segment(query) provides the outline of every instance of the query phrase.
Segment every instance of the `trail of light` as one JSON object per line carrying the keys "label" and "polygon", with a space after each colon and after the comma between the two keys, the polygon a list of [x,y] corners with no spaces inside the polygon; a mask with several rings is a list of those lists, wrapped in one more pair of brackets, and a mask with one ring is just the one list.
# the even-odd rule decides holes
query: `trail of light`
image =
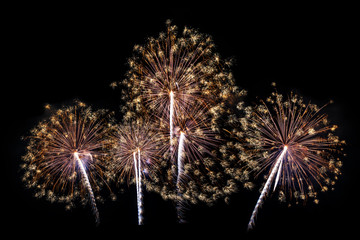
{"label": "trail of light", "polygon": [[169,122],[170,128],[170,148],[172,149],[173,130],[173,123],[174,107],[174,96],[173,91],[170,91],[169,96],[170,94],[170,118]]}
{"label": "trail of light", "polygon": [[[254,226],[255,222],[255,218],[259,209],[263,203],[264,199],[270,188],[270,186],[274,178],[277,171],[278,171],[279,167],[283,160],[283,159],[288,147],[285,145],[272,170],[269,177],[266,182],[264,187],[257,202],[255,207],[252,213],[250,220],[248,224],[248,229],[250,229]],[[278,172],[278,176],[279,178],[279,174]]]}
{"label": "trail of light", "polygon": [[280,178],[282,166],[284,157],[282,155],[280,162],[280,164],[278,168],[276,177],[274,186],[273,190],[274,192],[276,188],[279,180]]}
{"label": "trail of light", "polygon": [[133,154],[135,173],[136,184],[137,200],[138,218],[138,225],[142,225],[143,218],[142,213],[142,193],[141,174],[141,163],[140,154],[140,150],[139,148],[137,152],[138,154],[138,159],[136,156],[136,152],[133,152]]}
{"label": "trail of light", "polygon": [[[182,159],[184,147],[185,132],[180,132],[180,137],[179,141],[178,154],[177,164],[178,172],[176,186],[177,184],[177,193],[179,197],[181,196],[180,187],[180,181],[182,176],[183,168],[183,163]],[[180,223],[183,222],[182,213],[182,204],[180,200],[178,200],[177,207],[177,212],[178,218]]]}
{"label": "trail of light", "polygon": [[143,213],[142,204],[143,206],[142,198],[143,200],[142,191],[142,183],[141,172],[141,168],[140,149],[138,148],[138,183],[138,192],[137,196],[138,210],[138,225],[142,225],[143,220],[142,211]]}
{"label": "trail of light", "polygon": [[[99,224],[100,222],[99,213],[97,208],[95,199],[94,194],[92,190],[90,182],[84,166],[79,156],[79,154],[78,152],[74,152],[73,155],[77,162],[80,168],[85,185],[88,190],[92,207],[93,215],[94,213],[95,217],[96,224]],[[91,154],[89,153],[90,158],[92,158]]]}
{"label": "trail of light", "polygon": [[139,191],[139,186],[138,173],[137,160],[136,156],[136,152],[133,152],[134,167],[135,173],[136,186],[137,196]]}
{"label": "trail of light", "polygon": [[184,132],[181,132],[180,135],[178,151],[177,168],[178,168],[177,185],[179,185],[180,181],[179,183],[182,173],[183,169],[182,158],[184,146],[184,142],[185,136]]}

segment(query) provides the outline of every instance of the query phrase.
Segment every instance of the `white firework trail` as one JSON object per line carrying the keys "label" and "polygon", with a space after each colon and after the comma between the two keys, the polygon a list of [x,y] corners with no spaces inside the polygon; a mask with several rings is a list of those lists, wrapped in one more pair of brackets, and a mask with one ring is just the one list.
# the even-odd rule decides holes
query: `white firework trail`
{"label": "white firework trail", "polygon": [[136,152],[133,153],[134,162],[135,174],[136,184],[137,196],[137,200],[138,218],[138,225],[142,225],[143,223],[143,219],[142,212],[143,214],[142,204],[143,206],[142,199],[143,199],[142,194],[142,189],[141,170],[141,161],[140,157],[141,153],[140,154],[140,149],[138,149],[137,152],[138,157],[136,159]]}
{"label": "white firework trail", "polygon": [[[74,152],[73,155],[79,166],[82,174],[82,178],[86,187],[88,191],[90,196],[90,200],[92,208],[93,213],[95,217],[95,219],[97,226],[100,222],[100,219],[98,210],[97,208],[95,199],[94,194],[92,190],[90,182],[84,166],[81,159],[80,160],[79,154],[78,152]],[[82,154],[83,155],[85,155],[91,158],[92,160],[92,156],[90,153]]]}
{"label": "white firework trail", "polygon": [[[276,188],[279,180],[280,178],[282,166],[284,159],[283,155],[280,160],[279,158],[279,161],[280,163],[278,168],[276,177],[273,190],[274,192]],[[284,149],[283,151],[285,151]]]}
{"label": "white firework trail", "polygon": [[140,153],[140,149],[138,149],[138,185],[139,186],[138,189],[138,224],[141,225],[143,224],[143,207],[142,184],[142,170]]}
{"label": "white firework trail", "polygon": [[170,148],[172,151],[173,129],[173,123],[174,107],[174,95],[173,91],[170,91],[169,95],[170,97],[170,115],[169,119],[170,131]]}
{"label": "white firework trail", "polygon": [[137,165],[138,165],[136,156],[136,152],[133,152],[134,167],[135,173],[136,187],[137,195],[139,191],[139,187],[138,174],[138,169]]}
{"label": "white firework trail", "polygon": [[182,216],[182,204],[180,198],[181,194],[180,187],[181,180],[183,169],[183,159],[182,161],[183,156],[184,144],[185,137],[185,133],[184,132],[180,132],[180,136],[178,150],[177,169],[178,170],[177,177],[177,183],[176,181],[177,189],[177,193],[179,197],[177,204],[177,212],[178,218],[180,223],[184,222],[184,220]]}
{"label": "white firework trail", "polygon": [[264,201],[265,196],[267,195],[270,188],[272,182],[273,182],[275,175],[277,175],[275,182],[274,189],[272,190],[275,190],[279,179],[280,178],[282,163],[285,155],[287,151],[288,147],[285,145],[280,155],[276,161],[274,166],[267,180],[258,200],[252,213],[250,220],[248,224],[248,230],[252,229],[255,224],[255,218],[257,214],[259,209],[262,205]]}

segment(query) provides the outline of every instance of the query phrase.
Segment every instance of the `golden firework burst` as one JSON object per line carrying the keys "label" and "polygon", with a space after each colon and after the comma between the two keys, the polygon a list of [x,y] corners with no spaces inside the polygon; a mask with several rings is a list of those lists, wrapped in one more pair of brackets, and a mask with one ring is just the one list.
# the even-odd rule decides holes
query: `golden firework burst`
{"label": "golden firework burst", "polygon": [[35,128],[31,130],[31,135],[25,138],[29,141],[26,154],[23,158],[25,162],[23,165],[25,172],[23,179],[27,186],[35,190],[35,197],[45,197],[52,202],[56,201],[67,203],[67,208],[71,207],[75,199],[85,200],[88,194],[97,222],[99,218],[96,206],[94,193],[99,192],[102,187],[106,184],[106,180],[111,178],[112,174],[109,168],[110,158],[108,151],[111,147],[113,143],[109,137],[114,127],[110,112],[103,110],[94,111],[83,103],[78,101],[76,105],[53,110],[48,104],[46,107],[51,113],[49,118],[40,122]]}

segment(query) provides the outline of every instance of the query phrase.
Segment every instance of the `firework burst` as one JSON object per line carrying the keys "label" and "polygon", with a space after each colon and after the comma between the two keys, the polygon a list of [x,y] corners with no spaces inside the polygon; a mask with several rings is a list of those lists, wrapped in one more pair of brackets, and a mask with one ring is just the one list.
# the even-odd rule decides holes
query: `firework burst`
{"label": "firework burst", "polygon": [[[179,201],[188,200],[193,203],[200,201],[210,203],[234,191],[235,185],[233,180],[234,172],[234,166],[219,158],[217,153],[220,145],[222,115],[228,112],[226,103],[231,96],[240,92],[229,69],[231,61],[223,61],[215,51],[215,46],[210,36],[200,33],[196,30],[185,27],[183,31],[179,33],[176,26],[167,21],[167,27],[165,32],[160,33],[158,38],[149,38],[144,46],[136,45],[134,49],[134,55],[128,61],[130,69],[122,82],[113,82],[112,87],[121,86],[123,99],[125,104],[122,108],[125,121],[135,119],[137,115],[148,116],[156,120],[155,126],[162,133],[161,140],[168,149],[160,160],[158,176],[147,182],[148,189],[160,192],[163,198]],[[231,172],[231,177],[225,178],[223,177]],[[217,140],[214,144],[213,139]]]}
{"label": "firework burst", "polygon": [[334,185],[340,173],[339,167],[342,165],[341,161],[334,156],[339,152],[339,148],[344,142],[339,140],[333,133],[337,127],[336,125],[330,125],[326,115],[322,113],[323,107],[319,108],[314,104],[305,104],[302,98],[292,93],[288,99],[284,99],[281,94],[275,92],[267,99],[267,103],[263,102],[255,108],[253,113],[246,123],[244,122],[243,127],[248,145],[252,150],[252,156],[246,160],[247,167],[252,171],[256,172],[256,175],[265,174],[267,179],[251,216],[248,226],[250,230],[254,225],[256,216],[265,198],[269,193],[272,186],[272,192],[279,188],[279,199],[284,202],[287,199],[305,200],[311,197],[316,203],[318,202],[316,189],[320,188],[324,192]]}
{"label": "firework burst", "polygon": [[[167,149],[169,149],[170,159],[174,160],[182,158],[182,162],[188,162],[201,161],[206,156],[212,155],[211,150],[218,145],[220,136],[211,129],[211,117],[205,108],[200,105],[192,106],[192,109],[185,109],[189,114],[176,116],[173,129],[173,141],[168,143]],[[166,139],[166,136],[169,131],[169,125],[167,119],[161,119],[162,122],[159,129],[163,135],[163,139]],[[178,151],[181,147],[183,151]],[[173,150],[170,149],[172,145]]]}
{"label": "firework burst", "polygon": [[[23,179],[27,186],[36,190],[35,196],[40,197],[45,197],[51,201],[67,202],[67,208],[72,207],[74,199],[79,198],[84,201],[88,195],[97,224],[99,221],[99,214],[96,204],[94,192],[99,192],[100,190],[112,176],[108,165],[110,160],[108,152],[112,144],[108,137],[113,128],[111,114],[104,110],[92,111],[90,107],[86,107],[84,103],[78,101],[77,105],[56,110],[53,110],[49,119],[40,122],[35,128],[31,130],[31,136],[27,137],[29,144],[27,148],[27,153],[23,158],[25,161],[23,167],[26,171]],[[50,108],[48,104],[46,108]]]}
{"label": "firework burst", "polygon": [[[168,119],[160,119],[158,127],[164,147],[164,155],[160,160],[159,169],[157,177],[147,183],[147,188],[154,191],[159,192],[164,199],[171,199],[176,201],[178,217],[180,222],[185,222],[184,208],[186,209],[188,203],[195,204],[199,202],[204,202],[210,205],[223,197],[227,202],[229,195],[237,190],[237,181],[245,181],[245,177],[239,177],[242,171],[236,155],[228,151],[229,147],[220,133],[211,129],[213,118],[210,112],[200,104],[191,109],[187,109],[188,115],[175,116],[173,132],[173,139],[171,147],[169,141],[169,128]],[[224,110],[224,114],[231,114],[232,108]],[[234,117],[229,115],[224,121],[230,121]],[[237,95],[242,96],[244,92]]]}
{"label": "firework burst", "polygon": [[160,139],[160,135],[152,129],[152,123],[139,119],[130,123],[125,123],[118,127],[118,131],[116,131],[114,135],[116,143],[112,151],[114,156],[113,164],[115,172],[119,174],[121,180],[126,178],[129,184],[133,180],[135,180],[137,193],[138,219],[138,224],[143,225],[143,199],[142,186],[143,178],[153,176],[157,167],[160,155],[162,150],[159,139]]}
{"label": "firework burst", "polygon": [[121,82],[115,82],[110,85],[114,87],[119,85],[123,87],[122,94],[122,98],[126,104],[122,107],[124,113],[125,119],[135,118],[137,113],[143,114],[154,115],[160,118],[169,120],[170,130],[174,127],[174,121],[177,116],[190,114],[186,111],[199,104],[203,105],[207,108],[212,110],[213,118],[219,118],[220,116],[218,105],[229,97],[232,92],[238,91],[232,75],[227,69],[231,65],[231,61],[225,61],[221,60],[218,54],[214,53],[215,46],[210,36],[202,34],[195,30],[185,27],[180,37],[177,31],[177,27],[167,20],[167,32],[161,33],[157,39],[150,37],[144,46],[136,45],[134,48],[134,55],[128,62],[130,69],[127,73],[126,79]]}
{"label": "firework burst", "polygon": [[[200,163],[197,170],[205,174],[206,174],[207,161],[203,161],[203,159],[215,157],[212,151],[220,142],[219,135],[212,131],[210,127],[210,118],[205,108],[200,105],[185,110],[190,114],[177,116],[174,125],[176,126],[173,131],[173,138],[170,145],[167,149],[169,149],[170,159],[172,159],[177,169],[175,176],[176,180],[176,186],[178,198],[177,205],[179,221],[183,222],[184,220],[182,216],[184,211],[183,210],[184,205],[181,197],[183,192],[186,188],[185,187],[190,175],[184,171],[185,164],[191,164],[195,162]],[[166,136],[168,130],[167,128],[168,124],[163,124],[163,136]]]}

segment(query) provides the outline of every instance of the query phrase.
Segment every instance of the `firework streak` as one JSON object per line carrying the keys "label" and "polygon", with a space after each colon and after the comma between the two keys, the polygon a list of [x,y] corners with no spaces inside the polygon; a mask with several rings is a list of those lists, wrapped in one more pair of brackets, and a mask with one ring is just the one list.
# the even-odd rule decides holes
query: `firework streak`
{"label": "firework streak", "polygon": [[142,199],[143,199],[142,192],[141,170],[140,150],[141,149],[138,149],[138,151],[133,153],[134,163],[136,183],[137,195],[137,199],[138,217],[138,225],[142,225],[143,221],[143,217],[142,214],[143,210],[142,208],[143,204]]}
{"label": "firework streak", "polygon": [[[96,219],[96,223],[99,224],[100,222],[99,213],[97,208],[95,199],[93,191],[84,166],[81,159],[80,160],[79,154],[78,152],[74,152],[74,157],[77,162],[79,166],[83,177],[84,183],[88,190],[90,197],[92,208]],[[88,157],[92,158],[91,154],[89,153],[85,155],[89,156]]]}
{"label": "firework streak", "polygon": [[173,139],[173,125],[174,109],[174,96],[173,91],[170,91],[169,98],[170,96],[170,111],[169,109],[170,113],[169,119],[170,133],[170,151],[172,151]]}
{"label": "firework streak", "polygon": [[281,168],[283,160],[287,150],[287,146],[284,146],[284,148],[276,161],[272,171],[271,172],[269,177],[263,189],[259,198],[253,211],[252,215],[248,224],[248,229],[250,229],[253,227],[255,220],[255,218],[259,209],[263,203],[264,199],[268,192],[270,188],[270,186],[275,176],[276,172],[277,172],[276,182],[274,187],[274,191],[275,190],[277,183],[278,180],[281,173]]}
{"label": "firework streak", "polygon": [[177,211],[179,222],[184,222],[184,220],[182,216],[183,209],[182,208],[181,195],[180,184],[182,176],[183,170],[183,162],[184,146],[185,134],[184,132],[180,132],[180,136],[178,150],[177,169],[178,169],[176,185],[177,187],[177,194],[179,197],[179,199],[177,203]]}

